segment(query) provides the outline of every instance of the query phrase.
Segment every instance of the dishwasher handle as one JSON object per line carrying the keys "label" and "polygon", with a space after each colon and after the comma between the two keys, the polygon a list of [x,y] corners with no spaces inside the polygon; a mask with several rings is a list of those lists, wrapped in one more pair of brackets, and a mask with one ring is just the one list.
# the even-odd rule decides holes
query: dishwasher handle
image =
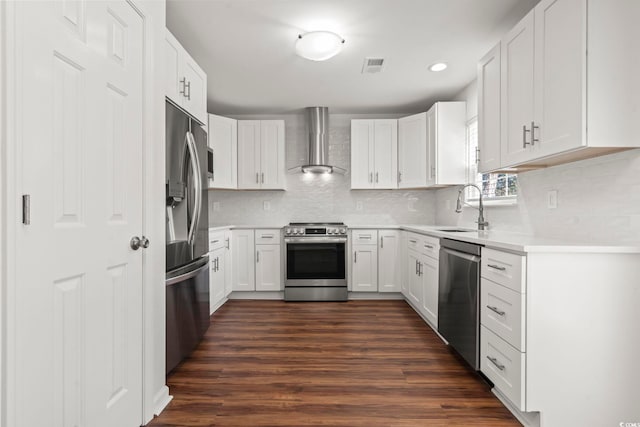
{"label": "dishwasher handle", "polygon": [[466,260],[473,262],[479,263],[481,259],[479,256],[478,256],[457,251],[446,248],[441,247],[441,251],[450,255],[465,259]]}

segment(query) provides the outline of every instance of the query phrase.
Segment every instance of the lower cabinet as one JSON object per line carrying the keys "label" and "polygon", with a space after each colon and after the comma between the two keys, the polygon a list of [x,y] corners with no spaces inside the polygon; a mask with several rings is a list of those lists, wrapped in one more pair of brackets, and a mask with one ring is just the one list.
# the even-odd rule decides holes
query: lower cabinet
{"label": "lower cabinet", "polygon": [[232,231],[232,262],[233,266],[232,283],[232,291],[255,291],[255,242],[253,229],[240,229]]}
{"label": "lower cabinet", "polygon": [[401,282],[402,278],[401,271],[401,233],[397,230],[378,230],[378,292],[401,292]]}
{"label": "lower cabinet", "polygon": [[281,258],[281,245],[277,244],[269,245],[256,245],[256,258],[255,273],[256,277],[255,286],[255,291],[279,291],[282,289]]}
{"label": "lower cabinet", "polygon": [[404,243],[405,247],[405,263],[402,288],[405,298],[411,302],[414,307],[433,327],[437,329],[438,321],[439,261],[439,239],[434,237],[422,235],[415,233],[407,233]]}
{"label": "lower cabinet", "polygon": [[436,329],[438,325],[438,314],[439,272],[439,260],[428,256],[422,255],[420,259],[421,266],[422,296],[422,302],[421,309],[422,313]]}
{"label": "lower cabinet", "polygon": [[226,296],[225,283],[226,285],[225,279],[226,265],[225,261],[226,257],[226,248],[222,247],[209,253],[210,261],[210,306],[210,315],[215,311]]}
{"label": "lower cabinet", "polygon": [[422,283],[420,275],[420,253],[409,249],[408,254],[407,273],[408,298],[417,308],[421,307],[422,301]]}
{"label": "lower cabinet", "polygon": [[283,278],[282,273],[282,259],[279,229],[261,229],[257,230],[249,229],[233,230],[231,239],[233,267],[232,291],[282,291]]}
{"label": "lower cabinet", "polygon": [[377,246],[374,239],[373,244],[361,244],[353,246],[352,263],[352,292],[378,292],[378,261]]}

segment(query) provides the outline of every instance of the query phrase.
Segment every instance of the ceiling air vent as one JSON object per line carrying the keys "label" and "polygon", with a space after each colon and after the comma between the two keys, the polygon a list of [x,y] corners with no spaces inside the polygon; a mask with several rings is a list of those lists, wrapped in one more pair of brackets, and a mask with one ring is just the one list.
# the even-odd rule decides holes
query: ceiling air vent
{"label": "ceiling air vent", "polygon": [[383,67],[385,60],[382,58],[376,58],[368,57],[370,58],[365,58],[362,70],[362,73],[377,73],[381,71]]}

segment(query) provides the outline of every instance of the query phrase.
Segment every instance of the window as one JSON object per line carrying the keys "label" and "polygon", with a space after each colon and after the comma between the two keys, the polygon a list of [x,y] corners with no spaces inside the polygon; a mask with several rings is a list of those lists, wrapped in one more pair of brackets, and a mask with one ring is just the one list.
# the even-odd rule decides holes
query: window
{"label": "window", "polygon": [[[476,185],[482,189],[483,200],[497,204],[514,204],[517,200],[517,174],[505,173],[478,173],[478,122],[476,117],[467,124],[467,158],[468,172],[467,181]],[[479,200],[478,191],[470,186],[466,191],[466,200],[471,202]]]}

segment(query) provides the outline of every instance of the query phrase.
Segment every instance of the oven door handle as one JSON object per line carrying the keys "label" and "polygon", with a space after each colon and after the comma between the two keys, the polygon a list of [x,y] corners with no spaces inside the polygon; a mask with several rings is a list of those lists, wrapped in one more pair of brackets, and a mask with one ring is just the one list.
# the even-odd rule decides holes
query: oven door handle
{"label": "oven door handle", "polygon": [[284,241],[286,243],[345,243],[348,241],[343,238],[333,238],[317,237],[319,238],[307,237],[297,238],[285,238]]}

